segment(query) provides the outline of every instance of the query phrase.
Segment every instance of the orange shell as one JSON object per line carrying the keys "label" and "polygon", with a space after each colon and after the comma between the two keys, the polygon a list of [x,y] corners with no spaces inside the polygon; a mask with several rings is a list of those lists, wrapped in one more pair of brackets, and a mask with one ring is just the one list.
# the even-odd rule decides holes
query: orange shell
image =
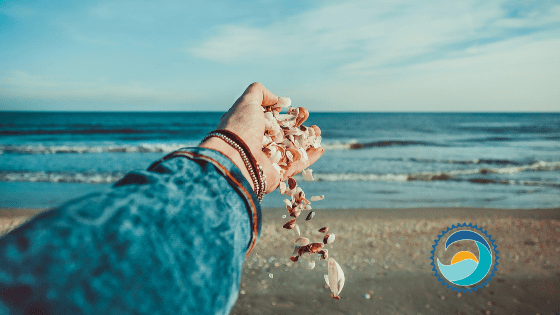
{"label": "orange shell", "polygon": [[284,223],[283,228],[288,229],[293,229],[295,225],[295,221],[297,220],[293,219],[291,220],[285,224]]}
{"label": "orange shell", "polygon": [[299,127],[309,116],[309,113],[307,109],[303,107],[299,107],[298,116],[296,120],[295,127]]}
{"label": "orange shell", "polygon": [[292,190],[297,186],[297,184],[296,180],[291,177],[289,177],[288,180],[289,189]]}
{"label": "orange shell", "polygon": [[313,128],[315,133],[315,136],[318,137],[321,135],[321,131],[319,127],[315,125],[312,125],[311,128]]}
{"label": "orange shell", "polygon": [[301,155],[298,150],[297,150],[293,148],[290,148],[286,150],[288,151],[292,154],[293,158],[292,159],[293,161],[297,161],[301,159]]}

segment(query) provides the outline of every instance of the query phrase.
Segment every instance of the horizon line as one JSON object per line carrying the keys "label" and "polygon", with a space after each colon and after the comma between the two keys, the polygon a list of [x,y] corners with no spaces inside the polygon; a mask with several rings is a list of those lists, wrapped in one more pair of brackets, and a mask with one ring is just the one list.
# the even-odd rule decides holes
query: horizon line
{"label": "horizon line", "polygon": [[[312,113],[326,113],[324,114],[333,113],[376,113],[399,114],[403,113],[428,114],[502,114],[532,114],[536,113],[541,114],[560,114],[560,110],[558,111],[312,111]],[[0,113],[151,113],[149,114],[158,113],[223,113],[227,111],[191,111],[187,110],[183,111],[140,111],[142,110],[134,111],[89,111],[85,110],[83,111],[79,110],[69,111],[47,110],[0,110]]]}

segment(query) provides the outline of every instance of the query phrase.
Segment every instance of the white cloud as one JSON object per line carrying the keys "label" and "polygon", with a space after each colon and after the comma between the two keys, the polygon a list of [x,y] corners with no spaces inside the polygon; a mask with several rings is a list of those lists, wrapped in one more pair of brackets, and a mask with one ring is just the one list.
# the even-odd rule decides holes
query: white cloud
{"label": "white cloud", "polygon": [[451,54],[479,41],[507,39],[507,32],[522,27],[542,27],[549,26],[560,19],[560,11],[557,6],[545,11],[541,10],[518,19],[506,18],[507,11],[502,7],[505,0],[491,1],[475,1],[459,0],[454,1],[407,2],[397,1],[349,1],[341,4],[327,5],[305,13],[288,17],[263,27],[236,24],[222,25],[215,28],[214,34],[196,46],[185,49],[190,53],[199,58],[228,63],[250,63],[284,57],[283,62],[295,58],[311,60],[318,58],[330,61],[334,68],[339,65],[337,74],[358,75],[381,69],[388,66],[404,66],[446,58],[446,54]]}

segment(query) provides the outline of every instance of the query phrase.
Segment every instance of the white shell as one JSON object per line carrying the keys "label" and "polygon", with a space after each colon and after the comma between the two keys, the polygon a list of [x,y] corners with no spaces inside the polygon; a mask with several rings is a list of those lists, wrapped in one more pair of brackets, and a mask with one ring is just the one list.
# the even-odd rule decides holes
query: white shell
{"label": "white shell", "polygon": [[292,202],[288,199],[285,199],[283,200],[286,205],[291,207],[292,206]]}
{"label": "white shell", "polygon": [[310,263],[309,261],[307,268],[310,269],[314,269],[315,267],[315,261],[311,261]]}
{"label": "white shell", "polygon": [[315,180],[314,179],[312,175],[312,171],[314,170],[308,168],[303,170],[302,173],[304,180],[311,181]]}
{"label": "white shell", "polygon": [[327,244],[330,244],[334,242],[335,238],[335,234],[329,234],[329,236],[327,240]]}
{"label": "white shell", "polygon": [[277,163],[272,163],[273,168],[280,174],[282,174],[281,170],[282,172],[282,170]]}
{"label": "white shell", "polygon": [[344,285],[345,279],[344,274],[341,268],[337,262],[333,258],[329,258],[328,263],[328,279],[327,283],[329,286],[334,296],[337,297],[341,291]]}
{"label": "white shell", "polygon": [[284,121],[296,120],[297,116],[292,115],[288,114],[278,114],[276,117],[277,120],[281,122]]}
{"label": "white shell", "polygon": [[302,237],[298,237],[295,241],[294,243],[298,244],[299,242],[300,244],[300,245],[304,246],[309,244],[310,242],[311,241],[307,238]]}
{"label": "white shell", "polygon": [[310,199],[310,201],[317,201],[322,200],[324,199],[324,195],[320,195],[322,196],[312,196]]}
{"label": "white shell", "polygon": [[280,182],[279,188],[280,186],[280,191],[281,195],[283,195],[287,192],[286,191],[287,186],[285,182]]}
{"label": "white shell", "polygon": [[278,97],[278,105],[281,107],[286,108],[290,106],[291,106],[292,103],[290,98],[286,97]]}
{"label": "white shell", "polygon": [[296,224],[295,225],[295,229],[297,233],[298,236],[301,236],[301,234],[299,226]]}

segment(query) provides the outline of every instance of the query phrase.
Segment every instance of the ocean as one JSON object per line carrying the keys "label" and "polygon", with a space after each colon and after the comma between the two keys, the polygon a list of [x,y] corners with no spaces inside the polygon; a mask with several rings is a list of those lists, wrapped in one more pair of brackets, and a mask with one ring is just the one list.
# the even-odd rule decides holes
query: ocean
{"label": "ocean", "polygon": [[[298,176],[298,183],[308,195],[325,195],[325,200],[312,202],[313,209],[342,208],[474,207],[517,209],[560,207],[560,113],[311,113],[306,125],[317,125],[322,129],[324,156],[311,167],[316,181],[306,182]],[[50,208],[89,193],[106,189],[130,171],[147,169],[150,164],[168,153],[183,147],[196,146],[205,134],[214,129],[223,113],[211,112],[124,113],[120,112],[0,112],[0,207],[35,208]],[[263,208],[283,208],[282,197],[278,191],[264,197]]]}

